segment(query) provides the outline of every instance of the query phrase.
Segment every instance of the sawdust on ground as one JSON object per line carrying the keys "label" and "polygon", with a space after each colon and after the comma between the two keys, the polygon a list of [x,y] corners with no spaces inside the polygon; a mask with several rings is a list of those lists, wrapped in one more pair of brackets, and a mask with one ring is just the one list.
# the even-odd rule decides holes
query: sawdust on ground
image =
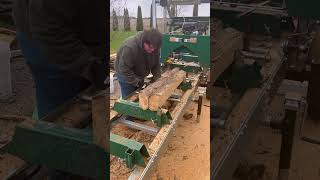
{"label": "sawdust on ground", "polygon": [[[12,116],[10,115],[19,116],[31,116],[33,111],[35,100],[35,89],[33,80],[30,71],[25,62],[23,58],[16,58],[11,60],[12,85],[13,89],[13,97],[8,101],[0,102],[0,116]],[[26,163],[18,158],[8,154],[0,154],[0,179],[5,179],[8,175],[12,173],[18,168],[24,165]],[[0,119],[0,147],[4,145],[9,142],[14,132],[15,127],[18,121],[5,119]]]}
{"label": "sawdust on ground", "polygon": [[[7,176],[12,173],[15,169],[24,165],[24,161],[18,158],[6,153],[3,154],[2,155],[0,151],[0,179],[6,179]],[[1,120],[0,118],[0,147],[8,143],[13,135],[15,126],[16,126],[17,122],[15,121],[5,120]]]}
{"label": "sawdust on ground", "polygon": [[[149,153],[150,151],[149,146],[155,137],[141,131],[136,130],[129,128],[124,125],[120,124],[116,124],[112,129],[111,132],[118,135],[131,139],[144,144],[148,150]],[[133,170],[134,169],[128,169],[125,164],[122,160],[112,155],[110,155],[110,179],[113,180],[122,180],[128,179],[128,178]]]}
{"label": "sawdust on ground", "polygon": [[[262,180],[277,180],[279,163],[281,144],[281,134],[279,130],[275,130],[268,127],[259,127],[256,131],[255,135],[249,145],[249,150],[246,155],[248,159],[249,164],[263,164],[265,167],[265,172]],[[320,180],[320,146],[306,142],[301,140],[297,133],[294,139],[292,154],[291,165],[289,180]],[[314,139],[320,140],[319,132],[320,130],[320,125],[315,121],[307,118],[303,127],[301,135],[307,136]],[[268,115],[280,116],[283,112],[284,97],[276,96],[271,99],[270,103],[268,106]]]}
{"label": "sawdust on ground", "polygon": [[[260,88],[251,88],[245,92],[241,99],[234,108],[228,118],[226,124],[225,129],[220,129],[214,128],[213,139],[213,161],[215,165],[217,164],[224,153],[227,147],[229,146],[241,124],[246,118],[245,118],[251,106],[257,101],[258,95],[261,90]],[[266,82],[270,77],[270,76],[274,71],[275,65],[279,63],[281,59],[280,60],[279,47],[279,40],[271,40],[271,42],[265,44],[257,43],[256,42],[255,46],[271,47],[270,51],[271,57],[270,62],[266,63],[261,70],[261,74],[263,75],[263,81]],[[261,88],[265,85],[263,84]]]}
{"label": "sawdust on ground", "polygon": [[189,119],[183,118],[179,123],[175,131],[174,136],[170,140],[167,150],[164,154],[160,159],[155,171],[152,176],[152,179],[159,180],[190,180],[194,179],[209,180],[210,178],[210,110],[210,100],[204,100],[199,124],[196,120],[197,104],[194,102],[190,103],[187,108],[186,113],[193,113],[193,116]]}

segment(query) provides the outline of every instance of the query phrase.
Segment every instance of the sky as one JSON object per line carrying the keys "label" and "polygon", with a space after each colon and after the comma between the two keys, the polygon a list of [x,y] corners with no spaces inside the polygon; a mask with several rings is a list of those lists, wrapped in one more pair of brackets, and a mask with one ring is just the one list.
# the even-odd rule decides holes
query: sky
{"label": "sky", "polygon": [[[150,17],[150,10],[152,2],[151,0],[110,0],[110,7],[111,5],[110,12],[110,16],[112,12],[113,7],[116,11],[118,16],[120,13],[120,16],[123,15],[123,8],[125,7],[128,9],[130,17],[137,17],[137,9],[140,4],[142,11],[142,16],[145,17]],[[178,6],[178,16],[192,16],[193,9],[193,5],[186,5],[182,6]],[[199,7],[198,15],[201,16],[210,16],[210,6],[209,2],[204,4],[200,4]],[[163,17],[163,9],[158,3],[156,13],[159,18]]]}

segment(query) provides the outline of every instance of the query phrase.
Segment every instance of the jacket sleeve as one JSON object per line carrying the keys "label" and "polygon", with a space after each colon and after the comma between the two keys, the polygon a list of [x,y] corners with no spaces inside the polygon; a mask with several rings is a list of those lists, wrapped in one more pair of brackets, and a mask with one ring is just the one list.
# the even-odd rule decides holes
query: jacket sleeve
{"label": "jacket sleeve", "polygon": [[156,62],[155,67],[154,65],[151,69],[151,72],[153,76],[152,81],[155,81],[161,77],[161,71],[160,60],[160,56],[158,52],[154,57],[156,59],[154,59]]}
{"label": "jacket sleeve", "polygon": [[118,55],[119,67],[121,75],[123,75],[127,83],[138,87],[142,80],[144,79],[138,78],[140,77],[136,75],[133,70],[134,66],[134,57],[135,57],[131,49],[127,47],[123,47],[119,52]]}
{"label": "jacket sleeve", "polygon": [[98,60],[90,52],[87,46],[79,39],[76,31],[74,26],[73,28],[72,21],[81,21],[77,15],[78,11],[77,8],[76,1],[70,0],[45,0],[41,1],[35,0],[30,0],[30,23],[31,25],[30,30],[34,39],[41,43],[41,48],[43,53],[46,58],[52,59],[59,64],[63,64],[65,69],[75,69],[83,66],[89,63]]}

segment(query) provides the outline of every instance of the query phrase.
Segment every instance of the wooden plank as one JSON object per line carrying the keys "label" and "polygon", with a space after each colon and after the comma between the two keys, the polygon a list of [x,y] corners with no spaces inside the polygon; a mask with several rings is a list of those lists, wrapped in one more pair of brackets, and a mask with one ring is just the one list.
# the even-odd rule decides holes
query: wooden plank
{"label": "wooden plank", "polygon": [[93,97],[92,102],[92,116],[93,124],[92,122],[93,128],[93,141],[94,143],[102,148],[106,151],[108,151],[109,134],[109,122],[107,116],[108,115],[107,110],[107,100],[106,93],[103,93]]}
{"label": "wooden plank", "polygon": [[140,92],[139,93],[139,106],[143,109],[145,110],[149,108],[149,99],[152,94],[157,90],[164,86],[168,81],[168,79],[174,76],[179,70],[178,68],[174,68],[174,69],[166,71],[157,81],[153,83],[148,86],[143,90]]}
{"label": "wooden plank", "polygon": [[[229,28],[228,29],[224,29],[219,31],[214,34],[216,41],[213,46],[212,49],[213,53],[212,66],[210,77],[210,83],[212,83],[212,85],[222,72],[223,72],[231,65],[234,60],[234,52],[239,49],[242,49],[243,45],[243,34],[233,29]],[[229,43],[224,43],[227,42]]]}
{"label": "wooden plank", "polygon": [[158,89],[157,90],[157,91],[152,94],[149,99],[149,109],[152,111],[156,111],[163,105],[164,105],[167,100],[173,93],[185,78],[186,76],[186,72],[181,70],[172,77],[168,77],[168,78],[165,84]]}

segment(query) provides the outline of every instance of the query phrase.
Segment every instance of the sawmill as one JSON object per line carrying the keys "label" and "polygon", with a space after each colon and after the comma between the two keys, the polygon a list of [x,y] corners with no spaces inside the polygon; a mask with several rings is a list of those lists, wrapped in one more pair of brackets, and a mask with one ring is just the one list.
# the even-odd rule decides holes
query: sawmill
{"label": "sawmill", "polygon": [[[160,59],[162,75],[156,82],[150,83],[150,79],[146,79],[143,87],[132,94],[126,99],[121,99],[119,86],[112,67],[115,55],[110,55],[110,88],[103,91],[93,91],[89,88],[79,94],[43,118],[38,118],[34,100],[34,83],[31,75],[24,61],[24,55],[15,39],[17,33],[13,30],[6,29],[0,32],[6,39],[6,49],[1,48],[2,58],[6,58],[6,66],[2,66],[6,71],[8,79],[2,78],[1,85],[5,83],[12,86],[17,93],[12,101],[6,99],[4,108],[1,105],[0,130],[0,179],[14,180],[19,179],[48,179],[48,172],[52,169],[65,172],[81,179],[149,179],[155,176],[154,172],[162,156],[167,152],[168,146],[181,120],[186,116],[189,121],[180,124],[209,124],[209,116],[208,112],[204,116],[202,111],[209,108],[210,102],[206,97],[206,90],[210,69],[210,50],[209,17],[178,17],[174,14],[169,13],[168,24],[168,31],[163,33]],[[193,5],[195,1],[170,1],[165,4],[161,0],[160,5],[164,7],[184,5]],[[206,143],[208,153],[203,155],[207,162],[208,166],[204,171],[205,176],[209,175],[209,143]],[[205,136],[209,138],[209,125],[204,128],[208,130]],[[182,165],[187,156],[183,155]],[[193,111],[188,110],[191,104]],[[12,94],[8,93],[8,97],[12,97]],[[108,103],[110,99],[110,107]]]}
{"label": "sawmill", "polygon": [[[162,45],[160,51],[160,58],[162,75],[158,80],[152,83],[147,83],[151,80],[148,76],[145,80],[145,84],[142,88],[135,91],[125,100],[120,97],[120,90],[116,76],[110,81],[114,86],[111,93],[110,100],[110,120],[111,126],[110,131],[110,179],[165,179],[170,178],[170,175],[163,174],[159,175],[161,167],[157,165],[167,166],[162,159],[171,147],[170,142],[176,135],[175,131],[179,128],[179,124],[185,124],[184,119],[187,115],[195,124],[204,123],[208,124],[205,128],[209,130],[209,114],[202,115],[203,108],[211,102],[206,96],[206,89],[210,71],[210,52],[209,17],[177,17],[171,13],[168,23],[168,31],[162,34]],[[195,3],[192,1],[170,1],[169,4],[173,5],[185,5]],[[184,154],[181,150],[176,152],[168,152],[176,158]],[[183,166],[186,156],[181,160],[175,160],[177,165],[173,164],[173,168],[179,164]],[[183,174],[183,169],[177,169],[174,174]],[[209,160],[209,153],[201,155]],[[191,105],[195,107],[193,111],[187,107]],[[204,169],[204,174],[209,173],[209,167],[208,170]],[[111,78],[114,72],[111,68]],[[177,175],[175,175],[176,178],[184,178]],[[184,138],[188,134],[183,134]],[[180,148],[175,143],[176,148]],[[134,121],[129,119],[133,117]],[[189,149],[193,147],[186,147]]]}
{"label": "sawmill", "polygon": [[[318,138],[319,127],[316,122],[320,119],[319,109],[315,104],[319,99],[317,93],[319,89],[319,77],[317,50],[318,19],[319,15],[316,7],[320,4],[316,1],[274,0],[269,1],[257,0],[242,0],[238,1],[224,0],[212,0],[211,5],[211,50],[212,54],[211,58],[212,66],[210,81],[208,88],[208,94],[211,98],[211,179],[229,180],[234,179],[276,179],[280,180],[297,179],[319,179],[318,173],[313,173],[312,166],[307,165],[309,160],[305,157],[311,154],[310,149],[318,148]],[[315,151],[312,156],[317,159],[320,155]]]}

